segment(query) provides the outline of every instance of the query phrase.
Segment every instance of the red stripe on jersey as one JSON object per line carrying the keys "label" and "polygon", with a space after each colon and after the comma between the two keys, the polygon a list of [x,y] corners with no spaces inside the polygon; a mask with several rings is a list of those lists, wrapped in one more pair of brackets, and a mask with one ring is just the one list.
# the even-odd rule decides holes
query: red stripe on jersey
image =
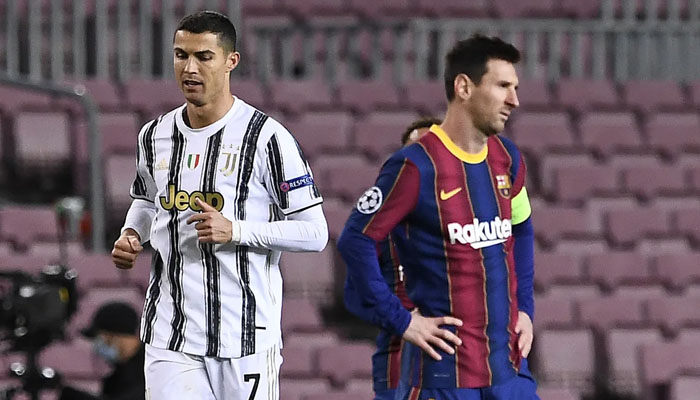
{"label": "red stripe on jersey", "polygon": [[418,171],[415,165],[408,160],[404,160],[404,163],[399,172],[389,193],[385,195],[381,207],[370,220],[364,228],[362,233],[378,242],[384,239],[395,226],[414,208],[418,198],[418,193],[420,185],[420,180]]}
{"label": "red stripe on jersey", "polygon": [[[521,158],[520,160],[513,160],[510,154],[500,140],[492,136],[490,142],[489,153],[487,157],[492,181],[500,212],[503,219],[511,219],[512,215],[511,204],[511,199],[517,195],[524,185],[525,173],[524,165]],[[515,239],[511,236],[505,244],[506,255],[506,263],[508,270],[508,289],[510,305],[509,310],[510,320],[508,325],[508,329],[510,336],[510,361],[518,371],[521,357],[517,347],[517,336],[515,333],[515,326],[518,316],[517,293],[517,278],[515,270],[515,266],[513,248]],[[518,175],[513,183],[513,187],[508,196],[504,196],[498,189],[497,175],[504,175],[510,176],[513,161],[521,163],[518,171]]]}
{"label": "red stripe on jersey", "polygon": [[488,362],[488,341],[485,330],[487,315],[485,285],[485,272],[480,252],[459,243],[451,244],[449,240],[450,235],[447,229],[448,223],[460,221],[471,221],[474,217],[463,163],[450,152],[435,135],[425,135],[421,141],[433,163],[435,171],[435,196],[440,217],[440,223],[443,230],[443,244],[445,249],[446,273],[448,279],[451,314],[464,322],[463,326],[457,329],[457,335],[464,343],[457,347],[455,373],[458,387],[479,387],[490,381],[491,377]]}

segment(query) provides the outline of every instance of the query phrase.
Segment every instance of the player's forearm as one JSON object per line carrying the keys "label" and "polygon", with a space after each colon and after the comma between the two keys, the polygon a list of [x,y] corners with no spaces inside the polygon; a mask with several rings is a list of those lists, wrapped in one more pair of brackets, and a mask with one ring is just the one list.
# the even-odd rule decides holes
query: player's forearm
{"label": "player's forearm", "polygon": [[152,223],[156,213],[156,209],[154,204],[146,200],[134,199],[127,213],[124,225],[121,231],[123,235],[129,230],[133,230],[138,235],[141,243],[149,242],[150,238],[150,232]]}
{"label": "player's forearm", "polygon": [[517,297],[519,310],[527,313],[531,320],[534,320],[534,296],[533,291],[534,269],[534,231],[531,219],[530,217],[521,223],[513,226],[514,246],[514,254],[517,283]]}
{"label": "player's forearm", "polygon": [[327,224],[320,204],[297,214],[293,214],[289,220],[272,222],[236,221],[240,231],[240,244],[259,248],[263,248],[281,251],[301,252],[308,251],[321,252],[325,247],[328,240],[328,231]]}
{"label": "player's forearm", "polygon": [[403,335],[411,320],[411,315],[402,305],[400,299],[392,293],[381,274],[376,254],[376,242],[346,224],[346,227],[338,240],[337,247],[346,264],[349,285],[346,285],[346,291],[344,295],[345,304],[349,311],[368,322],[381,327],[397,335]]}

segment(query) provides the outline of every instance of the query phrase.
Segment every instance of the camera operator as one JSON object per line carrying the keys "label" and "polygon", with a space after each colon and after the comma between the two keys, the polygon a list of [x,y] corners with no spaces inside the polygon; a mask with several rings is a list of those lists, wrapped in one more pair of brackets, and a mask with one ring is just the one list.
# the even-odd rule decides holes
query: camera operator
{"label": "camera operator", "polygon": [[89,327],[83,330],[82,334],[87,337],[93,339],[95,353],[104,359],[113,367],[113,371],[102,380],[102,391],[100,397],[69,387],[63,387],[59,400],[140,400],[145,399],[144,356],[144,347],[138,336],[139,328],[139,317],[136,311],[128,304],[119,302],[111,302],[101,306],[95,314]]}

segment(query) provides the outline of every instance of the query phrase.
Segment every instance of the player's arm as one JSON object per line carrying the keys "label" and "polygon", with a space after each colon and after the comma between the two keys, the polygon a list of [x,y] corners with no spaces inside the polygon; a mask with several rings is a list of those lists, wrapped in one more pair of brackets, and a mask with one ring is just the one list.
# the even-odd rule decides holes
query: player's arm
{"label": "player's arm", "polygon": [[432,357],[438,360],[441,358],[432,346],[438,347],[449,353],[454,353],[454,349],[446,341],[460,345],[461,341],[453,334],[440,326],[446,324],[461,325],[461,321],[451,317],[424,318],[417,311],[412,313],[405,309],[400,300],[390,289],[382,276],[376,250],[377,243],[383,239],[414,208],[417,201],[420,182],[418,170],[414,164],[398,153],[388,160],[383,167],[375,186],[371,188],[361,197],[346,224],[337,244],[338,249],[347,266],[348,289],[345,293],[345,303],[349,310],[371,323],[379,326],[417,345]]}
{"label": "player's arm", "polygon": [[136,176],[131,186],[130,193],[133,200],[127,213],[120,237],[115,242],[112,253],[113,261],[118,268],[131,268],[142,248],[141,244],[150,240],[151,225],[156,213],[154,200],[157,192],[155,181],[153,177],[153,143],[152,139],[158,120],[157,119],[145,125],[141,130],[138,137]]}
{"label": "player's arm", "polygon": [[517,285],[517,296],[519,311],[518,321],[516,325],[516,333],[520,335],[518,345],[523,357],[527,357],[530,351],[534,334],[532,322],[534,318],[534,293],[533,289],[534,271],[534,231],[531,216],[531,208],[524,183],[525,179],[525,166],[521,156],[517,175],[514,180],[514,196],[511,201],[513,231],[514,241],[514,255]]}

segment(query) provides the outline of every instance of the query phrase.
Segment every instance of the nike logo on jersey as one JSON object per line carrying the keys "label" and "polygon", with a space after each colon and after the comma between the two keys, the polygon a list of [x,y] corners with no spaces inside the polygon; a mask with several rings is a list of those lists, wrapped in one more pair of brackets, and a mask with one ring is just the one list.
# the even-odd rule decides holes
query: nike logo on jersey
{"label": "nike logo on jersey", "polygon": [[459,193],[462,189],[460,186],[459,188],[457,188],[448,192],[446,192],[443,190],[441,190],[440,195],[440,199],[444,201],[449,199]]}
{"label": "nike logo on jersey", "polygon": [[500,217],[495,217],[495,219],[488,222],[480,222],[478,218],[474,218],[471,224],[449,223],[447,227],[449,233],[450,243],[454,245],[458,242],[462,244],[468,244],[475,249],[479,249],[505,242],[512,234],[512,227],[510,219],[500,219]]}
{"label": "nike logo on jersey", "polygon": [[168,187],[168,196],[160,196],[160,203],[163,209],[167,210],[171,210],[174,208],[180,211],[184,211],[188,208],[194,211],[201,211],[202,209],[196,204],[195,200],[198,198],[214,207],[218,211],[223,210],[224,198],[219,192],[207,192],[195,191],[191,193],[182,190],[175,192],[175,186],[171,184]]}

